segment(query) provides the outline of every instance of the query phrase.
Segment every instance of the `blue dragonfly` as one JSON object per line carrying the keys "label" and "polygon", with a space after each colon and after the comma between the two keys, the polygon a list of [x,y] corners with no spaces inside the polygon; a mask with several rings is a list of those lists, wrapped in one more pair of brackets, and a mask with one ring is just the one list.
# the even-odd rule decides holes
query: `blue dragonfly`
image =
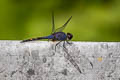
{"label": "blue dragonfly", "polygon": [[55,49],[56,51],[56,46],[63,41],[64,41],[63,46],[65,49],[65,41],[69,44],[73,44],[71,43],[67,42],[73,38],[73,35],[71,33],[67,33],[67,34],[63,32],[64,29],[70,20],[71,20],[72,16],[70,17],[64,25],[61,26],[63,27],[58,28],[55,30],[54,16],[54,14],[52,11],[52,33],[50,35],[42,37],[33,38],[21,41],[21,43],[32,41],[41,40],[42,39],[46,39],[54,41],[60,41],[55,45]]}

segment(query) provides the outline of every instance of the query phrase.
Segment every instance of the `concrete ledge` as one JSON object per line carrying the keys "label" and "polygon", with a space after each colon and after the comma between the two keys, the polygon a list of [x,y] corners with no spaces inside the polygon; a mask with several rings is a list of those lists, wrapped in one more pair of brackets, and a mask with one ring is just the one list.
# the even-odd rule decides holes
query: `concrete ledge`
{"label": "concrete ledge", "polygon": [[0,80],[120,80],[120,42],[73,42],[73,44],[71,45],[66,44],[67,51],[62,47],[63,43],[59,44],[56,49],[56,51],[54,50],[55,46],[56,43],[44,41],[30,42],[24,43],[20,43],[20,41],[0,41]]}

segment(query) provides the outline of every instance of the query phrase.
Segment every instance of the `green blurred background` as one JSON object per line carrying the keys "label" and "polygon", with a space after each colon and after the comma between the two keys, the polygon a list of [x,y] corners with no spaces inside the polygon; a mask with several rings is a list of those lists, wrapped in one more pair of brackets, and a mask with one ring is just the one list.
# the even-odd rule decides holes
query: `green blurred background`
{"label": "green blurred background", "polygon": [[64,32],[71,32],[74,36],[73,40],[76,41],[120,41],[120,0],[0,0],[0,39],[3,40],[20,40],[29,38],[34,37],[50,35],[52,27],[51,20],[51,13],[53,9],[54,11],[56,28],[61,27],[68,19],[72,14],[73,18],[72,19],[65,29]]}

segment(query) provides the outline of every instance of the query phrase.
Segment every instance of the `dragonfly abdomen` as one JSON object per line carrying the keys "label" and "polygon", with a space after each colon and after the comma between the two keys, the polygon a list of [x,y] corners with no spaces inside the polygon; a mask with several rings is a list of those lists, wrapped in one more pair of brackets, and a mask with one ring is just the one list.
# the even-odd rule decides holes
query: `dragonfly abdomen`
{"label": "dragonfly abdomen", "polygon": [[51,36],[41,37],[33,38],[21,41],[21,43],[26,42],[38,40],[45,39],[53,39],[53,35],[49,35]]}

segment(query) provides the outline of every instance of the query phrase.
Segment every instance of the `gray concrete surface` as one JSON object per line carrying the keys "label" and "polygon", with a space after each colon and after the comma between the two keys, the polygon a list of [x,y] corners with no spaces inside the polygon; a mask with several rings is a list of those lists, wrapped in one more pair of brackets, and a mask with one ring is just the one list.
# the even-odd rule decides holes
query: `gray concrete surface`
{"label": "gray concrete surface", "polygon": [[64,49],[62,46],[63,43],[59,44],[56,49],[56,52],[55,50],[55,46],[56,42],[39,41],[23,43],[20,43],[20,41],[6,41],[2,40],[4,41],[0,41],[0,80],[120,80],[120,42],[71,42],[74,44],[70,45],[66,44],[66,48],[68,49]]}

